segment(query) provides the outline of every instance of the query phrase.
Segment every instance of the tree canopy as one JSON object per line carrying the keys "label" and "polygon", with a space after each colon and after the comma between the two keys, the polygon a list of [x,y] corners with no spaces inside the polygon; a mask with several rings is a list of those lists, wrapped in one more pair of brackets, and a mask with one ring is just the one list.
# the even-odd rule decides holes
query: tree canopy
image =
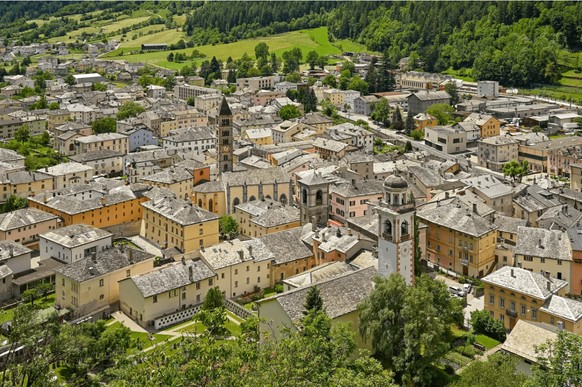
{"label": "tree canopy", "polygon": [[92,124],[92,129],[94,134],[107,133],[115,133],[117,130],[117,124],[116,120],[112,117],[104,117],[94,121]]}
{"label": "tree canopy", "polygon": [[524,161],[520,162],[516,160],[511,160],[511,161],[503,165],[502,171],[504,176],[509,176],[512,181],[521,181],[522,177],[528,173],[529,167],[528,162],[524,160]]}
{"label": "tree canopy", "polygon": [[284,120],[287,120],[300,117],[301,113],[297,106],[291,105],[286,105],[281,108],[278,113],[279,117]]}

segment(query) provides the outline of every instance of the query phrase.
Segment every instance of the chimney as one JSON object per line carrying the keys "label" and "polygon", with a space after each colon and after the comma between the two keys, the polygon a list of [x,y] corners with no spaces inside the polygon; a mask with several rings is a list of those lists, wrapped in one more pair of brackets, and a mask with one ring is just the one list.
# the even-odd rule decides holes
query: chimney
{"label": "chimney", "polygon": [[566,205],[565,204],[562,208],[562,212],[564,215],[568,215],[568,206]]}
{"label": "chimney", "polygon": [[133,263],[133,250],[132,248],[128,248],[128,252],[127,253],[128,259],[130,263]]}
{"label": "chimney", "polygon": [[511,277],[514,278],[515,278],[515,276],[514,270],[512,267],[510,273],[511,273]]}
{"label": "chimney", "polygon": [[475,203],[473,203],[473,211],[476,215],[478,213],[477,210],[477,204]]}
{"label": "chimney", "polygon": [[449,199],[449,195],[450,196],[448,191],[446,191],[445,194],[445,199]]}
{"label": "chimney", "polygon": [[341,229],[338,227],[337,229],[336,236],[339,238],[343,237],[342,236]]}
{"label": "chimney", "polygon": [[92,261],[96,263],[97,261],[96,256],[96,252],[92,252],[91,255],[91,257]]}
{"label": "chimney", "polygon": [[544,248],[543,244],[542,243],[542,239],[539,239],[538,242],[538,247],[542,249]]}
{"label": "chimney", "polygon": [[186,265],[186,261],[184,256],[182,256],[181,259],[181,263],[184,265]]}
{"label": "chimney", "polygon": [[193,268],[191,265],[188,267],[189,275],[189,281],[192,282],[193,282]]}
{"label": "chimney", "polygon": [[249,245],[248,248],[249,256],[252,257],[252,246]]}
{"label": "chimney", "polygon": [[551,291],[551,282],[549,281],[547,281],[547,290],[550,291]]}
{"label": "chimney", "polygon": [[9,257],[14,257],[14,249],[12,245],[10,245],[9,248]]}
{"label": "chimney", "polygon": [[348,236],[352,236],[353,235],[352,232],[351,228],[348,228],[347,233]]}
{"label": "chimney", "polygon": [[312,231],[315,232],[317,228],[316,216],[312,216],[311,219]]}
{"label": "chimney", "polygon": [[102,196],[100,200],[101,201],[101,205],[104,206],[106,206],[106,197],[104,196]]}
{"label": "chimney", "polygon": [[239,256],[239,258],[241,262],[244,261],[244,252],[243,250],[239,250],[238,252]]}

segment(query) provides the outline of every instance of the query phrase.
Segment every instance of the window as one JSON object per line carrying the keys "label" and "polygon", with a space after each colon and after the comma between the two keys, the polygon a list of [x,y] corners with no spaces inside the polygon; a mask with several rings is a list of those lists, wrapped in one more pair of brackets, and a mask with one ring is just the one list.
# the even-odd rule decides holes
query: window
{"label": "window", "polygon": [[502,313],[500,316],[500,321],[503,322],[504,322],[504,316]]}
{"label": "window", "polygon": [[527,312],[527,309],[525,305],[521,305],[521,314],[525,316]]}
{"label": "window", "polygon": [[169,298],[172,298],[177,296],[178,294],[178,289],[173,289],[175,290],[170,290],[169,293]]}
{"label": "window", "polygon": [[225,278],[225,274],[223,272],[221,275],[222,280],[223,279]]}
{"label": "window", "polygon": [[130,277],[131,273],[130,269],[126,270],[126,277]]}
{"label": "window", "polygon": [[250,266],[248,265],[247,264],[246,269],[247,272],[250,271]]}
{"label": "window", "polygon": [[196,302],[199,303],[201,302],[201,297],[202,296],[198,295],[196,297]]}
{"label": "window", "polygon": [[237,288],[238,286],[238,281],[235,281],[235,283],[234,287]]}
{"label": "window", "polygon": [[558,259],[557,262],[558,265],[562,265],[562,260]]}
{"label": "window", "polygon": [[532,309],[531,311],[532,315],[532,319],[537,319],[537,309]]}
{"label": "window", "polygon": [[248,276],[246,279],[246,283],[249,284],[250,283],[250,279]]}
{"label": "window", "polygon": [[213,279],[209,279],[208,282],[209,286],[213,286]]}
{"label": "window", "polygon": [[489,300],[490,304],[494,305],[495,303],[495,297],[494,295],[490,295]]}
{"label": "window", "polygon": [[500,307],[503,307],[501,308],[505,307],[505,302],[504,298],[500,298],[499,303]]}
{"label": "window", "polygon": [[196,284],[196,290],[200,290],[200,284],[198,281]]}
{"label": "window", "polygon": [[101,299],[99,300],[104,299],[104,295],[102,293],[99,298]]}
{"label": "window", "polygon": [[526,256],[528,255],[524,256],[524,261],[528,261],[529,262],[533,261],[533,260],[532,256]]}
{"label": "window", "polygon": [[99,282],[99,286],[102,287],[104,286],[104,279],[100,279]]}
{"label": "window", "polygon": [[154,295],[153,298],[152,302],[155,303],[157,303],[158,299],[157,300],[157,295]]}
{"label": "window", "polygon": [[238,273],[238,269],[235,269],[235,275],[239,274]]}
{"label": "window", "polygon": [[515,303],[514,301],[510,301],[510,309],[511,311],[515,311]]}

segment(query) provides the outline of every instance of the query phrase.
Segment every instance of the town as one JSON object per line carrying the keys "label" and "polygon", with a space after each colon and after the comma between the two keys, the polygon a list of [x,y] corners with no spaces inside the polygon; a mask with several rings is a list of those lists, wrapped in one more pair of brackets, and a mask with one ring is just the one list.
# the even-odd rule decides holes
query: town
{"label": "town", "polygon": [[[106,330],[124,326],[133,337],[141,338],[139,352],[151,353],[176,346],[179,341],[206,334],[236,338],[250,321],[257,321],[257,341],[282,340],[291,332],[303,332],[311,312],[324,312],[332,326],[345,324],[357,347],[381,359],[388,346],[378,329],[383,309],[402,301],[402,313],[413,310],[428,322],[436,312],[443,321],[439,337],[426,338],[432,359],[446,374],[463,376],[473,364],[507,356],[518,381],[549,367],[543,347],[553,340],[578,340],[582,329],[582,108],[571,101],[524,95],[494,79],[467,81],[451,75],[416,70],[418,58],[405,57],[392,64],[388,55],[349,51],[327,56],[292,48],[278,58],[263,41],[241,59],[209,58],[208,67],[186,71],[106,56],[120,46],[116,40],[81,44],[82,55],[65,61],[71,47],[63,42],[21,44],[1,37],[0,60],[18,67],[2,75],[0,93],[0,277],[0,364],[11,371],[0,380],[15,382],[21,352],[28,351],[23,339],[11,340],[27,304],[37,314],[33,324],[43,324],[53,315],[61,325],[79,326],[99,322]],[[428,385],[422,371],[393,364],[397,384]],[[162,41],[141,44],[140,52],[164,52],[170,62],[179,60],[170,45]],[[211,300],[220,305],[223,331],[213,326]],[[63,363],[60,358],[49,365],[52,373]],[[399,341],[388,350],[397,357]],[[454,337],[442,347],[445,335]]]}

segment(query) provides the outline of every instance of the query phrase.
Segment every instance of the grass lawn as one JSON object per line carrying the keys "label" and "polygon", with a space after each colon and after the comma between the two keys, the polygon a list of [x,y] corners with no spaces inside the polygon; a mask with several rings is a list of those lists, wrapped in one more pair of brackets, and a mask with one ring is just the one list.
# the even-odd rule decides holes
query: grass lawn
{"label": "grass lawn", "polygon": [[454,324],[451,327],[452,332],[455,339],[462,338],[460,337],[465,337],[468,333],[468,332],[458,327]]}
{"label": "grass lawn", "polygon": [[95,34],[100,32],[109,33],[117,31],[123,28],[131,26],[149,19],[152,16],[146,16],[131,18],[126,15],[121,15],[116,21],[107,20],[103,20],[92,23],[90,26],[71,31],[65,36],[56,37],[48,39],[48,43],[55,43],[60,41],[66,43],[72,43],[84,32],[90,34]]}
{"label": "grass lawn", "polygon": [[477,343],[482,345],[488,350],[496,346],[501,343],[500,342],[487,336],[480,334],[479,334],[474,337],[476,337],[476,341]]}
{"label": "grass lawn", "polygon": [[447,74],[455,77],[456,78],[461,79],[468,82],[475,82],[475,79],[471,77],[472,73],[472,69],[461,69],[455,70],[451,67],[450,66],[447,70],[443,71],[443,74]]}
{"label": "grass lawn", "polygon": [[[341,54],[342,50],[336,46],[341,44],[343,50],[347,50],[347,41],[340,41],[332,44],[328,38],[326,26],[318,28],[294,31],[272,36],[241,40],[233,43],[201,46],[179,50],[170,51],[175,54],[179,53],[190,54],[195,49],[208,56],[207,58],[197,59],[197,64],[214,56],[224,61],[230,56],[234,59],[242,57],[244,53],[254,57],[254,47],[261,42],[265,42],[269,47],[270,53],[274,52],[280,57],[284,51],[287,51],[294,47],[300,48],[304,56],[310,51],[314,50],[323,55],[334,55]],[[121,48],[104,55],[105,58],[117,58],[133,62],[143,62],[173,69],[180,69],[190,62],[179,63],[167,62],[168,51],[162,51],[128,55],[128,48]],[[174,30],[168,30],[158,34],[165,34],[176,37],[181,33]],[[363,48],[363,46],[352,43],[350,49]],[[133,42],[128,42],[128,46],[133,46]],[[167,40],[164,42],[173,43]],[[118,55],[123,52],[123,56]]]}
{"label": "grass lawn", "polygon": [[207,328],[200,322],[194,322],[196,323],[190,325],[183,328],[177,329],[178,332],[187,333],[194,333],[199,334],[203,332]]}
{"label": "grass lawn", "polygon": [[582,87],[577,87],[557,85],[545,85],[539,88],[529,89],[519,89],[519,93],[529,95],[535,95],[546,96],[551,98],[560,100],[565,101],[571,98],[575,101],[582,102]]}
{"label": "grass lawn", "polygon": [[[142,44],[165,43],[175,43],[182,39],[186,39],[186,36],[184,32],[174,29],[168,29],[163,25],[152,25],[133,31],[131,31],[126,34],[125,41],[121,43],[120,48],[130,50],[139,50]],[[114,37],[114,38],[120,41],[121,35]],[[134,34],[138,38],[133,39]],[[142,36],[138,36],[141,31]],[[156,32],[150,32],[152,31],[158,31]]]}
{"label": "grass lawn", "polygon": [[239,323],[239,324],[243,322],[244,320],[235,314],[230,311],[227,311],[227,316],[228,316]]}
{"label": "grass lawn", "polygon": [[143,349],[147,348],[151,346],[162,342],[174,336],[162,334],[153,334],[153,340],[150,340],[150,336],[148,333],[142,332],[132,332],[131,335],[132,338],[139,340],[143,343]]}
{"label": "grass lawn", "polygon": [[192,319],[188,319],[188,320],[178,324],[170,326],[166,328],[161,331],[163,334],[163,332],[172,330],[173,331],[182,331],[183,329],[184,328],[190,325],[194,322]]}

